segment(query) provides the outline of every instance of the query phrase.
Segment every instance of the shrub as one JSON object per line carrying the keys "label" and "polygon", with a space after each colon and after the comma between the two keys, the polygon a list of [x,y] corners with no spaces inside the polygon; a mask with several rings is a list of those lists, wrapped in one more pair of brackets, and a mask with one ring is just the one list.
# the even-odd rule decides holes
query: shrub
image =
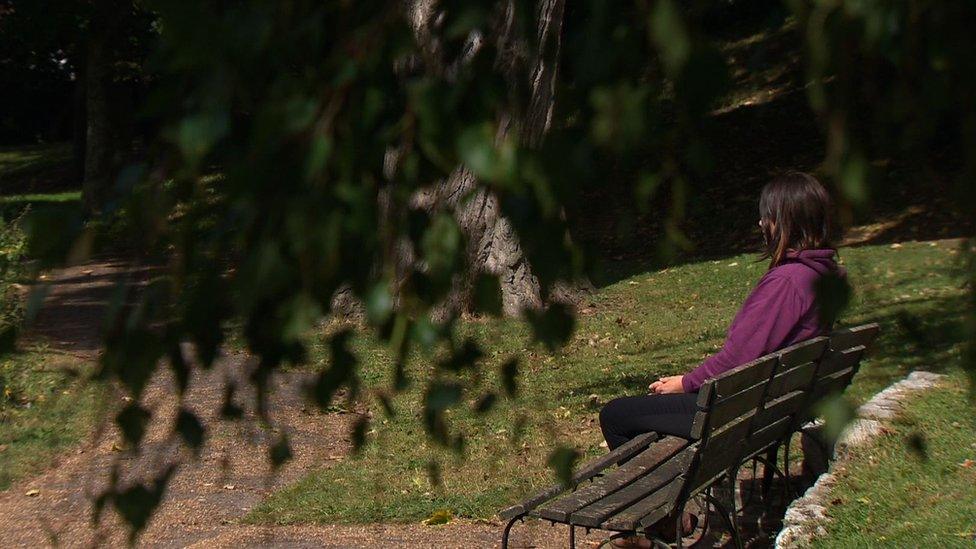
{"label": "shrub", "polygon": [[23,260],[25,248],[25,236],[20,226],[21,214],[19,218],[9,221],[0,218],[0,353],[7,351],[12,347],[22,318],[23,309],[17,284],[23,275]]}

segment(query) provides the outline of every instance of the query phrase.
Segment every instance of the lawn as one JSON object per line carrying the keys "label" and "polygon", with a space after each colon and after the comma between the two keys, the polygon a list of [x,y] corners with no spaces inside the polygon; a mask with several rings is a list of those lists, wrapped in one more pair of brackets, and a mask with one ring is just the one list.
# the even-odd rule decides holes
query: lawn
{"label": "lawn", "polygon": [[[720,346],[728,321],[766,267],[750,254],[633,275],[598,291],[581,310],[576,333],[569,345],[553,356],[532,345],[522,324],[510,321],[469,321],[460,330],[491,350],[480,371],[483,388],[500,390],[498,367],[512,355],[521,358],[520,390],[515,400],[501,399],[492,412],[480,415],[471,411],[481,392],[465,394],[467,408],[451,410],[451,430],[464,436],[463,456],[434,446],[427,440],[419,411],[423,392],[422,382],[393,399],[397,414],[389,417],[374,400],[369,402],[373,417],[365,450],[333,467],[311,472],[302,480],[269,498],[247,518],[257,523],[304,523],[416,521],[444,508],[461,517],[486,518],[535,488],[554,482],[546,459],[557,445],[571,446],[587,456],[604,452],[597,419],[598,407],[615,396],[640,393],[658,376],[686,371]],[[965,290],[954,272],[958,264],[958,242],[946,241],[859,247],[841,251],[856,294],[841,323],[849,325],[875,320],[884,327],[876,352],[866,362],[847,396],[857,404],[914,368],[957,371],[962,344]],[[364,357],[362,382],[374,395],[390,386],[392,364],[382,349],[362,339],[357,344]],[[413,376],[433,372],[433,356],[416,356],[411,367]],[[316,350],[314,367],[326,367],[325,349]]]}
{"label": "lawn", "polygon": [[4,356],[0,360],[0,490],[6,489],[16,480],[43,470],[57,454],[87,438],[101,412],[105,401],[102,386],[91,379],[91,365],[80,359],[40,348]]}
{"label": "lawn", "polygon": [[[827,525],[827,535],[818,539],[814,546],[827,548],[876,547],[973,547],[976,542],[976,420],[973,413],[974,403],[967,398],[966,378],[957,372],[952,374],[944,386],[914,397],[905,412],[875,444],[858,452],[853,461],[837,469],[839,483],[828,511],[833,520]],[[920,452],[907,441],[920,436],[925,450]]]}

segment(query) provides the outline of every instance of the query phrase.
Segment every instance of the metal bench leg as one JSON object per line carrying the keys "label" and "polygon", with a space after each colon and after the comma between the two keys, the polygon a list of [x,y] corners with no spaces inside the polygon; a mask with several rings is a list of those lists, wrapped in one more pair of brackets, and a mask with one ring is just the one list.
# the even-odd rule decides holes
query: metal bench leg
{"label": "metal bench leg", "polygon": [[771,491],[774,475],[776,471],[776,464],[778,457],[778,448],[774,448],[767,452],[764,464],[761,488],[762,492],[762,500],[768,504],[769,496]]}
{"label": "metal bench leg", "polygon": [[675,529],[676,535],[675,540],[675,545],[677,549],[682,549],[683,545],[683,538],[684,534],[683,527],[683,515],[686,502],[684,502],[677,506],[675,511],[676,515],[675,524],[676,525]]}
{"label": "metal bench leg", "polygon": [[575,549],[576,545],[575,540],[575,526],[571,524],[569,526],[569,545],[570,549]]}
{"label": "metal bench leg", "polygon": [[722,501],[711,494],[711,490],[705,491],[705,497],[707,502],[714,506],[722,517],[732,537],[734,545],[738,549],[743,549],[744,547],[739,531],[737,518],[735,514],[735,490],[734,481],[727,478],[726,481],[729,482],[728,499],[729,506],[726,506]]}
{"label": "metal bench leg", "polygon": [[793,437],[792,431],[787,437],[784,444],[784,456],[783,473],[785,485],[785,492],[787,504],[795,497],[791,482],[790,469],[790,448]]}
{"label": "metal bench leg", "polygon": [[510,532],[516,521],[523,520],[525,515],[518,515],[510,520],[506,526],[503,532],[502,543],[502,549],[508,549],[509,540]]}

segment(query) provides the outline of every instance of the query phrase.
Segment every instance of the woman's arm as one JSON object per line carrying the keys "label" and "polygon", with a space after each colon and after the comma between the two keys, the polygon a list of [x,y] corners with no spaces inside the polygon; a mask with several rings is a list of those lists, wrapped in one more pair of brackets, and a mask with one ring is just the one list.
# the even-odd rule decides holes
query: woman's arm
{"label": "woman's arm", "polygon": [[705,360],[701,365],[682,377],[681,384],[685,392],[697,391],[706,380],[781,348],[786,339],[796,326],[803,312],[803,301],[790,280],[780,276],[771,276],[763,279],[748,297],[731,324],[722,349],[716,354]]}

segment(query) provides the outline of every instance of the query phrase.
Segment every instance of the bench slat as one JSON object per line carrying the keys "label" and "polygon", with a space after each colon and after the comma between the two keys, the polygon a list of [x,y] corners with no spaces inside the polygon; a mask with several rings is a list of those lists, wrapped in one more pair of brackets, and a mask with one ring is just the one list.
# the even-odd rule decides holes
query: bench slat
{"label": "bench slat", "polygon": [[[572,480],[573,486],[590,479],[609,467],[632,457],[645,449],[659,437],[655,432],[640,434],[607,454],[585,464],[573,475]],[[557,484],[541,490],[520,503],[500,511],[498,516],[503,520],[508,520],[531,511],[543,503],[566,491],[566,487],[561,484]]]}
{"label": "bench slat", "polygon": [[667,436],[653,443],[645,450],[635,456],[629,461],[589,484],[548,503],[533,513],[539,517],[560,522],[566,522],[572,513],[628,485],[649,472],[687,446],[689,441],[676,437]]}
{"label": "bench slat", "polygon": [[849,385],[857,369],[856,367],[851,367],[840,371],[820,379],[814,388],[811,396],[812,402],[817,403],[829,395],[841,393]]}
{"label": "bench slat", "polygon": [[[650,472],[623,488],[574,512],[570,517],[570,523],[588,527],[598,527],[610,517],[619,512],[631,509],[643,500],[655,501],[654,508],[673,496],[660,488],[668,486],[676,477],[687,471],[697,449],[693,447],[686,448]],[[649,512],[649,509],[638,514],[631,522],[631,524]]]}
{"label": "bench slat", "polygon": [[608,517],[601,526],[606,529],[621,531],[632,531],[641,526],[642,519],[659,511],[663,516],[672,510],[677,494],[686,481],[682,475],[674,476],[664,484],[631,505],[614,515]]}
{"label": "bench slat", "polygon": [[808,362],[800,365],[776,375],[772,378],[767,397],[774,399],[801,388],[808,388],[813,382],[814,376],[818,369],[818,363],[814,362]]}
{"label": "bench slat", "polygon": [[767,402],[763,410],[760,411],[753,426],[753,431],[758,431],[776,422],[797,412],[807,401],[808,393],[802,390],[797,390]]}
{"label": "bench slat", "polygon": [[776,356],[766,356],[728,371],[714,378],[715,402],[729,397],[766,380],[771,376],[776,363]]}
{"label": "bench slat", "polygon": [[740,392],[723,398],[714,403],[708,415],[700,414],[696,417],[692,427],[692,437],[696,439],[704,437],[706,428],[710,434],[722,429],[726,425],[731,423],[744,414],[758,407],[765,393],[768,380],[767,379]]}
{"label": "bench slat", "polygon": [[789,369],[805,363],[818,361],[829,346],[829,338],[825,337],[818,337],[794,345],[786,348],[778,352],[780,363],[780,369]]}
{"label": "bench slat", "polygon": [[794,424],[793,417],[785,417],[760,430],[758,430],[751,436],[747,442],[747,447],[742,459],[746,460],[766,450],[773,445],[778,444],[790,431]]}
{"label": "bench slat", "polygon": [[866,349],[862,344],[854,347],[840,351],[830,351],[821,362],[820,367],[817,372],[817,377],[822,378],[840,371],[855,366],[862,358]]}
{"label": "bench slat", "polygon": [[880,327],[877,323],[873,323],[850,328],[842,329],[834,331],[830,336],[830,347],[836,351],[840,351],[858,346],[864,346],[866,350],[870,350],[880,331]]}

